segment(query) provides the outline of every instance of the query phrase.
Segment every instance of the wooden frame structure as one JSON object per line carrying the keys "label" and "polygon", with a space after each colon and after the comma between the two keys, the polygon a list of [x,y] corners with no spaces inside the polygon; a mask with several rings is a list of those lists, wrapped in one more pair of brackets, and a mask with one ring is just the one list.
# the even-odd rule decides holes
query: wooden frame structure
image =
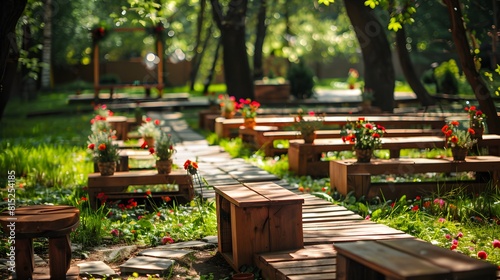
{"label": "wooden frame structure", "polygon": [[[162,92],[164,87],[163,74],[163,66],[164,60],[163,53],[164,49],[163,47],[163,43],[161,39],[161,32],[154,32],[155,38],[156,50],[159,61],[157,68],[157,84],[144,84],[140,85],[130,84],[104,85],[100,85],[100,72],[99,65],[100,67],[99,53],[99,41],[103,39],[96,40],[94,37],[93,39],[93,69],[94,89],[95,99],[98,99],[99,93],[101,89],[110,89],[110,99],[111,99],[115,88],[120,88],[141,87],[145,88],[147,93],[152,88],[156,88],[160,99],[162,96]],[[147,28],[116,28],[112,31],[119,32],[126,32],[147,31]],[[159,25],[153,28],[161,28],[162,31],[164,27]]]}

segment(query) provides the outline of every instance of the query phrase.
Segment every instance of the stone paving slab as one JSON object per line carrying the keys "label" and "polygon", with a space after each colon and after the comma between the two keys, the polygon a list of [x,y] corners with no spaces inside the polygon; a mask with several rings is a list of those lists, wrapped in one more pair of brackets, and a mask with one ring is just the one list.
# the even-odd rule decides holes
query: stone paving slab
{"label": "stone paving slab", "polygon": [[97,277],[118,276],[114,270],[103,262],[104,261],[88,261],[90,262],[81,263],[77,265],[79,268],[79,275],[81,276],[94,277]]}
{"label": "stone paving slab", "polygon": [[146,256],[159,258],[172,259],[180,259],[189,254],[193,252],[193,250],[189,250],[179,249],[172,250],[159,248],[151,248],[153,249],[148,249],[141,252],[137,254],[141,256]]}
{"label": "stone paving slab", "polygon": [[175,262],[174,260],[153,257],[145,256],[137,256],[139,257],[132,258],[126,261],[124,264],[120,265],[120,271],[124,274],[130,274],[135,272],[141,274],[155,274],[164,275],[168,272],[170,268]]}
{"label": "stone paving slab", "polygon": [[162,249],[200,249],[213,248],[214,246],[213,244],[201,241],[193,240],[195,241],[190,241],[175,243],[164,245],[158,246],[155,248]]}

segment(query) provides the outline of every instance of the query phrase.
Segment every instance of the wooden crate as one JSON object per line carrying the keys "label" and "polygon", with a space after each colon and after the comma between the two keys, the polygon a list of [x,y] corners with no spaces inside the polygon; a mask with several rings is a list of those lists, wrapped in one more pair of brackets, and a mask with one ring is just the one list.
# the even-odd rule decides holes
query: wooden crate
{"label": "wooden crate", "polygon": [[242,265],[254,265],[253,260],[255,253],[276,251],[303,248],[302,205],[304,199],[297,195],[272,182],[259,182],[239,185],[214,186],[216,194],[218,229],[218,250],[237,272]]}
{"label": "wooden crate", "polygon": [[434,280],[449,279],[472,280],[480,279],[489,280],[496,280],[496,266],[490,263],[472,258],[468,256],[415,239],[402,239],[398,240],[366,241],[339,243],[333,244],[337,254],[337,280],[354,280],[363,279],[367,280],[378,279],[419,279]]}
{"label": "wooden crate", "polygon": [[178,184],[178,191],[156,193],[152,193],[152,196],[162,196],[181,197],[186,201],[191,201],[194,197],[194,191],[192,179],[184,170],[174,170],[169,174],[158,174],[157,170],[146,170],[148,171],[116,172],[111,176],[102,176],[98,173],[93,173],[88,175],[88,186],[89,200],[91,205],[94,209],[97,208],[97,196],[100,192],[117,199],[124,198],[134,198],[138,196],[138,194],[124,192],[129,185],[145,185],[168,184]]}
{"label": "wooden crate", "polygon": [[490,179],[495,182],[499,182],[500,166],[500,157],[494,156],[477,156],[468,158],[463,162],[455,162],[451,158],[437,159],[427,159],[423,158],[411,159],[373,160],[369,163],[357,163],[355,159],[342,160],[330,162],[330,185],[332,189],[336,189],[340,193],[345,195],[354,190],[355,197],[366,196],[369,198],[383,194],[385,199],[395,199],[402,195],[413,196],[419,195],[426,192],[437,191],[438,185],[441,191],[445,191],[457,187],[467,187],[474,192],[485,188],[488,183],[479,181],[475,182],[471,181],[463,182],[459,181],[447,182],[429,182],[415,183],[411,182],[407,183],[382,183],[372,184],[370,178],[373,175],[390,174],[412,174],[432,172],[442,173],[463,172],[469,171],[490,173]]}

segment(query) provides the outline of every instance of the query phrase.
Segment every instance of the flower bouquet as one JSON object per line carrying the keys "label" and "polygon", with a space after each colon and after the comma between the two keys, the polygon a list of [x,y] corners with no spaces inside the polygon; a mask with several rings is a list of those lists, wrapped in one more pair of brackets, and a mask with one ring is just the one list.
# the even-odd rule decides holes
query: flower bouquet
{"label": "flower bouquet", "polygon": [[484,132],[484,121],[485,121],[487,117],[486,116],[481,110],[477,110],[476,106],[472,105],[472,106],[464,108],[467,113],[468,113],[469,117],[469,128],[473,129],[475,133],[470,136],[474,139],[482,139],[482,136]]}
{"label": "flower bouquet", "polygon": [[469,149],[476,143],[477,143],[477,139],[472,137],[475,133],[474,129],[470,128],[466,129],[461,129],[459,121],[451,121],[442,127],[442,132],[446,135],[445,146],[446,148],[451,147],[452,154],[455,161],[463,161],[467,155]]}
{"label": "flower bouquet", "polygon": [[163,123],[159,120],[154,120],[154,121],[149,117],[148,116],[138,129],[139,134],[144,138],[145,144],[146,145],[150,147],[154,147],[154,139],[155,139],[161,134],[160,125]]}
{"label": "flower bouquet", "polygon": [[244,99],[243,98],[238,101],[240,102],[236,104],[236,109],[241,113],[245,121],[244,126],[248,128],[253,128],[256,124],[255,119],[257,115],[257,111],[261,104],[256,101],[252,101],[250,98]]}
{"label": "flower bouquet", "polygon": [[95,115],[93,119],[90,120],[92,133],[103,132],[109,133],[112,132],[112,128],[111,124],[107,121],[107,118],[113,116],[113,112],[110,110],[108,110],[106,105],[96,105],[94,108]]}
{"label": "flower bouquet", "polygon": [[154,147],[149,147],[149,152],[155,157],[156,161],[156,166],[159,174],[168,174],[171,172],[172,162],[172,157],[176,151],[174,145],[171,134],[168,134],[162,131],[157,139],[156,139]]}
{"label": "flower bouquet", "polygon": [[295,130],[300,131],[302,137],[306,143],[312,143],[314,140],[315,134],[314,136],[314,131],[322,127],[324,123],[324,115],[316,115],[315,112],[311,111],[308,112],[308,117],[304,117],[304,110],[299,108],[297,112],[297,116],[295,117],[295,121],[293,127]]}
{"label": "flower bouquet", "polygon": [[91,152],[94,160],[98,165],[99,170],[101,173],[101,175],[113,175],[116,168],[116,164],[119,160],[119,154],[118,145],[112,143],[115,134],[102,132],[98,132],[90,135],[88,141],[88,148]]}
{"label": "flower bouquet", "polygon": [[385,128],[382,126],[374,123],[368,122],[364,118],[360,118],[355,122],[349,122],[342,128],[341,133],[341,137],[343,142],[347,142],[354,145],[353,147],[356,151],[356,155],[358,158],[358,162],[369,162],[374,149],[379,148],[382,143],[381,139],[385,133]]}
{"label": "flower bouquet", "polygon": [[218,96],[218,98],[222,116],[228,119],[233,117],[235,115],[236,111],[236,104],[237,104],[234,96],[230,96],[226,94],[222,94]]}

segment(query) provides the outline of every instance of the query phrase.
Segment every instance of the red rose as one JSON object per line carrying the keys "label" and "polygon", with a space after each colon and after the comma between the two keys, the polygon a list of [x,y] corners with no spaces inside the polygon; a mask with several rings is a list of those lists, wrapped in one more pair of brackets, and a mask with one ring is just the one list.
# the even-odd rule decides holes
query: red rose
{"label": "red rose", "polygon": [[89,149],[93,150],[95,148],[95,144],[92,143],[88,145],[88,149]]}
{"label": "red rose", "polygon": [[101,152],[102,151],[106,150],[106,144],[102,143],[100,144],[99,144],[98,148]]}

